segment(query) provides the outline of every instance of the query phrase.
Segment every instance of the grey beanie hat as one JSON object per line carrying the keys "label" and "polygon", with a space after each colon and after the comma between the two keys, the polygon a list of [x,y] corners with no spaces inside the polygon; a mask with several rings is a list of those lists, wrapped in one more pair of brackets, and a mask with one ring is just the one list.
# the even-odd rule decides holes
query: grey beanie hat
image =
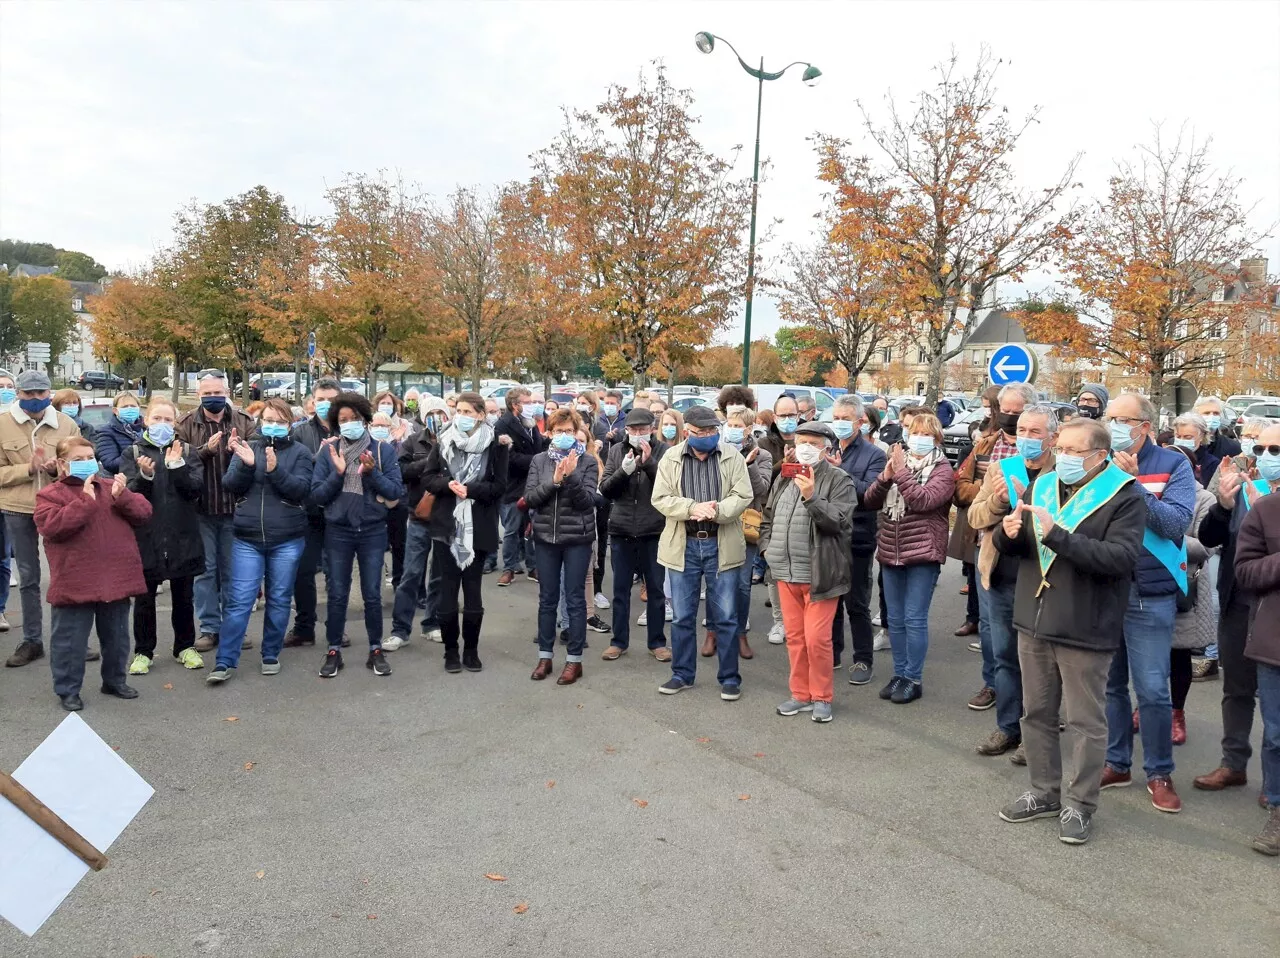
{"label": "grey beanie hat", "polygon": [[1098,399],[1101,406],[1104,410],[1109,403],[1109,392],[1102,384],[1094,384],[1084,383],[1081,387],[1077,394],[1077,397],[1086,393],[1092,394]]}

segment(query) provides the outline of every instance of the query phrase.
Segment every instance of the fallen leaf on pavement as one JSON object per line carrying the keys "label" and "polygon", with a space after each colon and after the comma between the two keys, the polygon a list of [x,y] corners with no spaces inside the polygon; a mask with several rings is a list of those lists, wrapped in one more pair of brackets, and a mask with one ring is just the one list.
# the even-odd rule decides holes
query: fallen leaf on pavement
{"label": "fallen leaf on pavement", "polygon": [[336,913],[331,913],[330,917],[336,919],[341,917],[340,913]]}
{"label": "fallen leaf on pavement", "polygon": [[646,800],[638,798],[634,798],[633,801],[638,807],[643,808],[647,807],[649,803]]}
{"label": "fallen leaf on pavement", "polygon": [[579,703],[576,707],[580,710],[584,708],[583,704]]}
{"label": "fallen leaf on pavement", "polygon": [[523,902],[516,905],[513,909],[514,913],[519,914],[525,914],[528,910],[530,906],[526,903]]}
{"label": "fallen leaf on pavement", "polygon": [[764,758],[766,754],[762,752],[758,752],[754,754],[755,759],[756,758]]}
{"label": "fallen leaf on pavement", "polygon": [[708,737],[700,737],[695,740],[699,743],[708,743],[712,740]]}
{"label": "fallen leaf on pavement", "polygon": [[150,891],[150,895],[154,897],[155,895],[160,894],[160,889],[151,889]]}
{"label": "fallen leaf on pavement", "polygon": [[605,754],[615,754],[617,750],[614,746],[608,745],[604,747]]}
{"label": "fallen leaf on pavement", "polygon": [[487,873],[483,876],[489,880],[496,882],[504,882],[508,879],[501,874],[493,873]]}
{"label": "fallen leaf on pavement", "polygon": [[548,780],[545,786],[549,789],[554,788],[556,784],[555,780]]}
{"label": "fallen leaf on pavement", "polygon": [[258,879],[263,879],[265,876],[265,870],[260,870],[254,875]]}
{"label": "fallen leaf on pavement", "polygon": [[172,683],[166,683],[163,687],[164,690],[172,690],[174,687]]}
{"label": "fallen leaf on pavement", "polygon": [[225,719],[226,722],[234,722],[238,721],[238,716],[230,716]]}
{"label": "fallen leaf on pavement", "polygon": [[379,917],[375,914],[367,914],[366,917],[369,920],[375,920]]}
{"label": "fallen leaf on pavement", "polygon": [[747,794],[740,794],[737,798],[741,801],[745,801],[750,800],[751,796]]}
{"label": "fallen leaf on pavement", "polygon": [[244,766],[244,771],[250,771],[254,768],[256,763],[252,762],[247,762]]}

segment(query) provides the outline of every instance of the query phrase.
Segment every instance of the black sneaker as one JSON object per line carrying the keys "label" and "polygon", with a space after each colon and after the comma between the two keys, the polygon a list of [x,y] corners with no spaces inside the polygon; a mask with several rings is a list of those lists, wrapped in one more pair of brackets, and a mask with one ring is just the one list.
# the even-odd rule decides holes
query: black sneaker
{"label": "black sneaker", "polygon": [[882,689],[879,693],[879,698],[883,700],[890,700],[897,691],[900,684],[905,681],[902,677],[894,675],[890,680]]}
{"label": "black sneaker", "polygon": [[476,651],[464,651],[462,658],[462,665],[465,670],[471,672],[482,672],[483,666]]}
{"label": "black sneaker", "polygon": [[903,679],[900,683],[898,688],[891,696],[891,701],[895,704],[906,704],[921,698],[923,694],[922,684]]}
{"label": "black sneaker", "polygon": [[330,649],[327,653],[323,664],[319,672],[320,677],[330,678],[334,677],[343,669],[344,665],[341,653],[338,649]]}
{"label": "black sneaker", "polygon": [[660,693],[664,694],[673,695],[692,687],[691,683],[686,683],[677,677],[674,676],[659,686]]}
{"label": "black sneaker", "polygon": [[385,657],[383,651],[379,648],[370,651],[366,664],[366,667],[372,670],[376,676],[387,676],[392,674],[392,669]]}
{"label": "black sneaker", "polygon": [[1077,845],[1086,843],[1090,839],[1093,814],[1067,806],[1062,808],[1059,818],[1060,822],[1060,842]]}
{"label": "black sneaker", "polygon": [[597,615],[592,615],[587,620],[587,627],[592,630],[599,633],[610,633],[611,627],[607,624]]}
{"label": "black sneaker", "polygon": [[1062,810],[1061,802],[1051,802],[1028,790],[1012,803],[1001,809],[998,816],[1007,823],[1019,823],[1047,817],[1058,817]]}
{"label": "black sneaker", "polygon": [[736,683],[725,683],[720,686],[720,696],[723,701],[735,701],[741,698],[741,686]]}
{"label": "black sneaker", "polygon": [[445,670],[449,673],[461,673],[462,667],[458,651],[447,649],[444,654]]}

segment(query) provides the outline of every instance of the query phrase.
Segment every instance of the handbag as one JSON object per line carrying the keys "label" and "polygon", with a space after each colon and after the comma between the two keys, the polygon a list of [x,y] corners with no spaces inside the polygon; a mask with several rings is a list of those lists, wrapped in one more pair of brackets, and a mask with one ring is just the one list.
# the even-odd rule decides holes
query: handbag
{"label": "handbag", "polygon": [[424,492],[414,510],[414,517],[419,520],[425,522],[429,521],[435,502],[436,496],[429,492]]}
{"label": "handbag", "polygon": [[762,515],[757,509],[747,508],[741,515],[742,528],[745,541],[750,544],[757,544],[760,538],[762,519]]}

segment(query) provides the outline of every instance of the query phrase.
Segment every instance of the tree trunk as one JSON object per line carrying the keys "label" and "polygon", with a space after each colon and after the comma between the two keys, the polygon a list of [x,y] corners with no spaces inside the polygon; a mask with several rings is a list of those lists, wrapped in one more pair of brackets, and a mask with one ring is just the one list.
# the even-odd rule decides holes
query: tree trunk
{"label": "tree trunk", "polygon": [[549,372],[544,372],[543,379],[543,390],[544,402],[552,394],[552,374]]}
{"label": "tree trunk", "polygon": [[242,401],[247,405],[251,400],[250,384],[249,380],[250,376],[250,368],[248,364],[242,362],[241,371],[242,369],[242,382],[241,387]]}
{"label": "tree trunk", "polygon": [[676,384],[678,371],[676,363],[672,362],[669,369],[667,404],[670,407],[674,402],[674,388]]}
{"label": "tree trunk", "polygon": [[930,356],[926,394],[924,401],[925,406],[936,409],[939,400],[942,384],[943,362],[941,349]]}
{"label": "tree trunk", "polygon": [[180,394],[184,383],[184,373],[181,353],[175,350],[173,354],[173,360],[174,372],[171,385],[172,392],[171,399],[175,405],[178,403]]}
{"label": "tree trunk", "polygon": [[1159,418],[1160,418],[1164,385],[1164,379],[1161,371],[1163,367],[1163,357],[1157,357],[1156,368],[1151,372],[1148,387],[1149,398],[1156,410],[1157,422],[1151,424],[1153,431],[1159,431],[1160,427]]}

